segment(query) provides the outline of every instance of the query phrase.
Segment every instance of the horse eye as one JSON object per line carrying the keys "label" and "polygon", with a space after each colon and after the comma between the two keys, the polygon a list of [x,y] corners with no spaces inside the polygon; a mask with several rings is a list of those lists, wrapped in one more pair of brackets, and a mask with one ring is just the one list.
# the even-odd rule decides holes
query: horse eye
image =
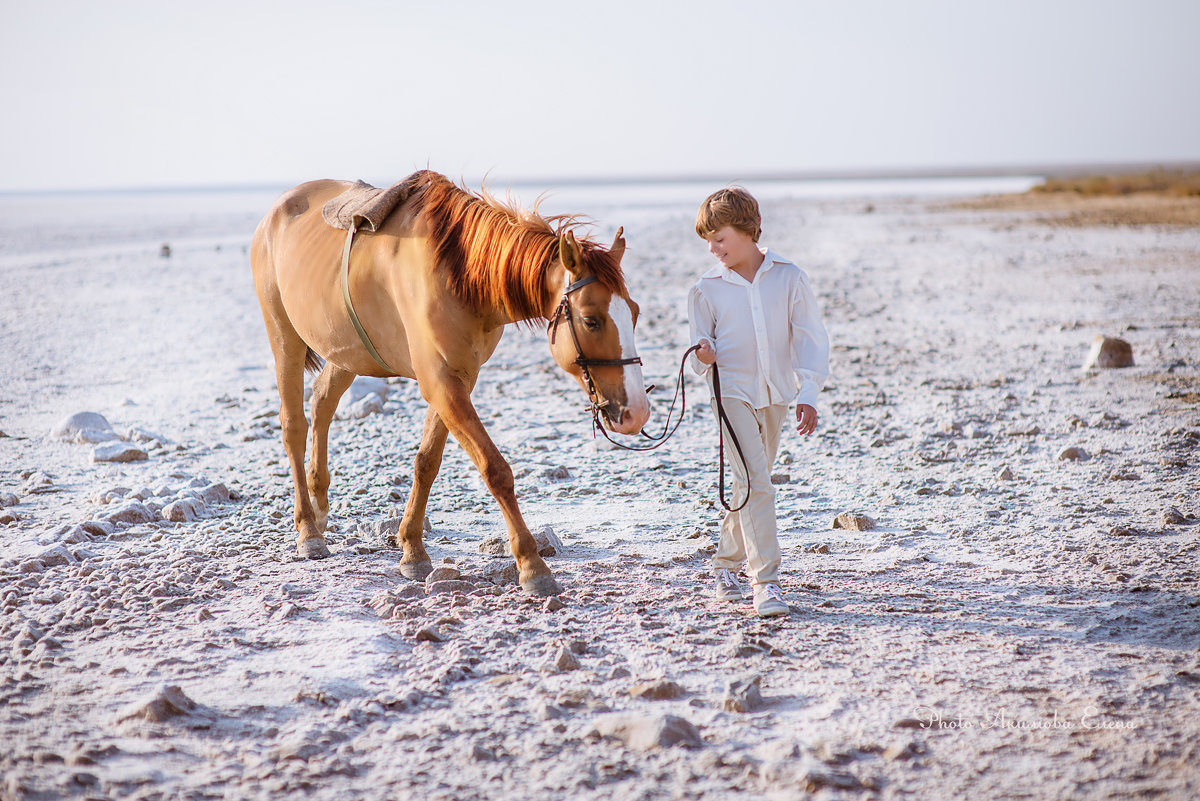
{"label": "horse eye", "polygon": [[583,321],[586,329],[590,331],[596,331],[601,327],[601,323],[597,318],[591,317],[585,317]]}

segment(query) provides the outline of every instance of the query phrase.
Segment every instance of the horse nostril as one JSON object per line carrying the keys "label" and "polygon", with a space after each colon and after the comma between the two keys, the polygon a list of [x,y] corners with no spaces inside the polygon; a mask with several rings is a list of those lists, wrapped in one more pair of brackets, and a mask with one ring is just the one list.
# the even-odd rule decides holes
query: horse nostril
{"label": "horse nostril", "polygon": [[627,408],[624,408],[622,413],[620,421],[622,425],[627,425],[633,422],[633,415],[632,411]]}

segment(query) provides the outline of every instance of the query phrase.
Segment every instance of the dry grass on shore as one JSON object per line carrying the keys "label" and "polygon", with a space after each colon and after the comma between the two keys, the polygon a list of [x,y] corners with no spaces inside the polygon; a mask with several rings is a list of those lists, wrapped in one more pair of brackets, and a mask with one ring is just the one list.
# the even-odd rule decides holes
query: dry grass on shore
{"label": "dry grass on shore", "polygon": [[1085,197],[1108,197],[1150,194],[1172,197],[1200,197],[1200,171],[1154,169],[1148,172],[1117,174],[1105,174],[1071,177],[1048,177],[1043,184],[1032,189],[1032,193],[1072,193]]}
{"label": "dry grass on shore", "polygon": [[1103,174],[1069,177],[1050,177],[1042,184],[1023,194],[988,196],[954,204],[954,208],[1006,211],[1035,212],[1035,222],[1057,226],[1083,227],[1142,226],[1151,225],[1200,227],[1200,171],[1166,170],[1158,169],[1139,173]]}

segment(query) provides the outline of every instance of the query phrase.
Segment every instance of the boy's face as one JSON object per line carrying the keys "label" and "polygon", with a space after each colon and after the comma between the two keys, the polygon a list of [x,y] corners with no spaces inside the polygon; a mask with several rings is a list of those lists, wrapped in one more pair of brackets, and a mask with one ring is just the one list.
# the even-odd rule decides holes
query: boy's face
{"label": "boy's face", "polygon": [[759,254],[757,245],[749,235],[731,226],[726,225],[707,237],[709,252],[719,260],[724,267],[731,269],[751,261]]}

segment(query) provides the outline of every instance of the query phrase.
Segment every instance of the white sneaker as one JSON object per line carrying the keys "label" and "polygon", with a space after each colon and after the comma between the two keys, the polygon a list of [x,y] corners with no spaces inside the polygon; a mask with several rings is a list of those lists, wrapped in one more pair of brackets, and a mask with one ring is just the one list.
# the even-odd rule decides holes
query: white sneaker
{"label": "white sneaker", "polygon": [[753,600],[756,613],[761,617],[769,617],[789,614],[792,610],[783,599],[781,590],[777,583],[768,583],[761,585],[755,585],[753,593]]}
{"label": "white sneaker", "polygon": [[736,576],[731,570],[722,568],[716,571],[716,586],[715,595],[718,600],[727,601],[737,601],[743,598],[743,589]]}

